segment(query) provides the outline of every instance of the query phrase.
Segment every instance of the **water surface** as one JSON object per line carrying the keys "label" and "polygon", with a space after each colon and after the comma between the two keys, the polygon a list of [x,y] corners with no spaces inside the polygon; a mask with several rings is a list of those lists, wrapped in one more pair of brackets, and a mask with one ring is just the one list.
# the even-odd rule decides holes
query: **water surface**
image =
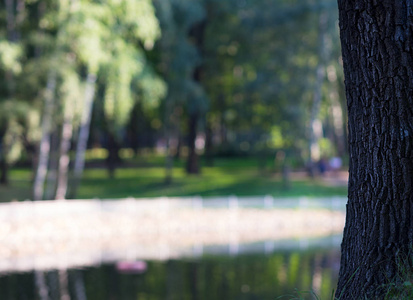
{"label": "water surface", "polygon": [[127,299],[152,300],[165,299],[172,300],[199,299],[212,300],[248,299],[273,300],[280,296],[287,296],[283,299],[291,299],[288,295],[300,295],[307,299],[316,299],[308,292],[313,291],[322,299],[329,298],[336,283],[340,257],[337,237],[316,240],[299,240],[258,243],[234,246],[228,245],[202,247],[197,256],[159,261],[137,261],[112,262],[94,266],[57,270],[35,270],[23,273],[4,273],[0,275],[0,300],[24,299],[31,300],[106,300],[122,300]]}

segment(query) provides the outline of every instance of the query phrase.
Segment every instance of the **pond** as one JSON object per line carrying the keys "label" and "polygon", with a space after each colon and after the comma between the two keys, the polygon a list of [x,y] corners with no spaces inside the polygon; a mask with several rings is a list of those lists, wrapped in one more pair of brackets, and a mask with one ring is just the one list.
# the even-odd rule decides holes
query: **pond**
{"label": "pond", "polygon": [[340,258],[339,245],[341,240],[341,236],[330,236],[324,238],[258,242],[249,244],[234,245],[206,246],[193,251],[194,255],[160,261],[152,260],[116,261],[78,268],[43,270],[35,270],[27,272],[9,272],[0,274],[0,299],[5,300],[70,300],[122,300],[130,299],[149,300],[168,299],[172,300],[199,299],[211,300],[252,299],[275,299],[280,296],[290,299],[298,293],[305,299],[317,299],[307,292],[314,291],[320,299],[329,299],[336,283]]}

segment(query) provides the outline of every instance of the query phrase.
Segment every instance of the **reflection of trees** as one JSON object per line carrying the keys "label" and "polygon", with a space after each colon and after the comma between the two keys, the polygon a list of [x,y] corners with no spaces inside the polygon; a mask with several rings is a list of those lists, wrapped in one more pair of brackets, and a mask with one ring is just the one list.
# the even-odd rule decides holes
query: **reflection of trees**
{"label": "reflection of trees", "polygon": [[48,300],[49,298],[49,294],[47,285],[45,279],[45,272],[39,271],[35,271],[35,283],[37,292],[40,300]]}
{"label": "reflection of trees", "polygon": [[82,272],[78,270],[75,270],[71,272],[71,277],[73,281],[73,289],[74,299],[79,300],[86,300],[86,293],[85,286],[83,278]]}
{"label": "reflection of trees", "polygon": [[308,292],[315,288],[320,299],[329,298],[336,283],[339,254],[338,250],[311,250],[307,251],[281,252],[265,255],[254,254],[229,257],[205,257],[199,260],[173,260],[166,262],[149,262],[146,274],[120,274],[114,267],[109,265],[81,270],[66,270],[42,272],[38,271],[28,274],[17,274],[0,277],[0,292],[2,299],[27,299],[52,300],[57,299],[86,300],[119,299],[194,299],[198,300],[217,299],[273,299],[281,295],[293,294],[295,290]]}

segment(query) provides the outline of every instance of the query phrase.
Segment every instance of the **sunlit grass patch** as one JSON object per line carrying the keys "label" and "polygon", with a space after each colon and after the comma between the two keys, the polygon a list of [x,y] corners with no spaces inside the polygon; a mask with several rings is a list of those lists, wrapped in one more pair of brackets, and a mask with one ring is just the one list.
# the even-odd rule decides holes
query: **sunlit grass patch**
{"label": "sunlit grass patch", "polygon": [[[347,186],[329,186],[324,184],[322,180],[302,177],[295,178],[293,174],[288,188],[286,187],[280,175],[276,176],[268,169],[263,171],[258,168],[257,160],[253,158],[215,159],[212,167],[202,166],[200,175],[187,175],[184,169],[185,160],[175,161],[172,171],[172,183],[165,183],[166,174],[165,167],[165,158],[160,155],[142,155],[126,161],[115,171],[115,178],[110,178],[103,160],[94,160],[85,171],[78,193],[77,198],[85,199],[92,198],[108,199],[130,197],[192,196],[227,196],[231,195],[242,196],[271,195],[275,198],[280,197],[296,197],[301,196],[314,197],[343,196],[347,194]],[[10,187],[0,186],[0,201],[9,201],[13,199],[23,200],[31,197],[31,180],[32,174],[29,169],[13,169],[10,174]]]}

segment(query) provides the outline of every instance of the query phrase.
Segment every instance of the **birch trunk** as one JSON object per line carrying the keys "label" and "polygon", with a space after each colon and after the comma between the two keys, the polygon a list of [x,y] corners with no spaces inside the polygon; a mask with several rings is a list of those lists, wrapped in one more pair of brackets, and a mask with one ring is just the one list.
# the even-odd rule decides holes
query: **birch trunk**
{"label": "birch trunk", "polygon": [[87,144],[89,136],[91,117],[92,113],[94,96],[95,90],[96,76],[95,74],[89,73],[86,80],[86,85],[84,101],[84,106],[79,132],[76,151],[73,174],[73,182],[71,192],[71,199],[76,197],[78,187],[83,173],[85,161],[85,152],[87,148]]}
{"label": "birch trunk", "polygon": [[33,186],[33,200],[43,200],[44,188],[47,172],[50,149],[52,115],[54,106],[54,98],[56,86],[56,76],[57,76],[55,71],[50,71],[48,78],[44,106],[43,116],[41,130],[42,128],[42,137],[40,142],[38,164],[36,169],[34,181]]}
{"label": "birch trunk", "polygon": [[69,162],[70,162],[69,152],[71,144],[71,140],[73,135],[73,119],[74,115],[72,106],[70,103],[66,103],[65,107],[64,116],[64,121],[62,127],[61,137],[60,144],[60,150],[57,181],[57,186],[56,190],[55,199],[65,199],[67,191],[68,183]]}

